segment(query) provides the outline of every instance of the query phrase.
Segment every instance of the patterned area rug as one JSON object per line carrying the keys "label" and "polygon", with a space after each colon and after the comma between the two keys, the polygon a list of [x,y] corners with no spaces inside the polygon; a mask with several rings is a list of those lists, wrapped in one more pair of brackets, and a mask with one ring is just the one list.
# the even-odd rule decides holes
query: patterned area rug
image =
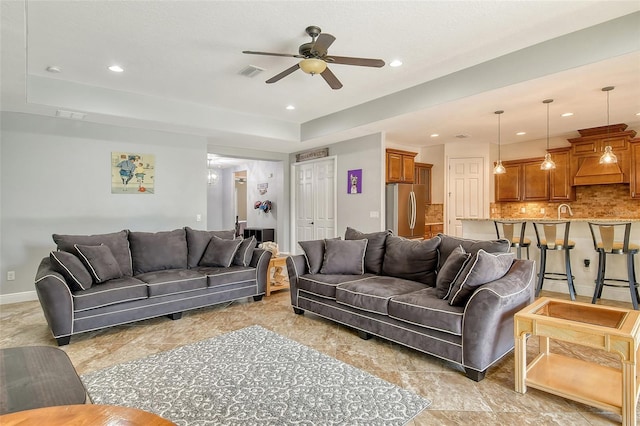
{"label": "patterned area rug", "polygon": [[430,401],[354,367],[258,326],[252,326],[234,332],[84,375],[82,379],[94,403],[129,406],[155,413],[180,425],[212,425],[216,424],[261,425],[403,425],[429,405]]}

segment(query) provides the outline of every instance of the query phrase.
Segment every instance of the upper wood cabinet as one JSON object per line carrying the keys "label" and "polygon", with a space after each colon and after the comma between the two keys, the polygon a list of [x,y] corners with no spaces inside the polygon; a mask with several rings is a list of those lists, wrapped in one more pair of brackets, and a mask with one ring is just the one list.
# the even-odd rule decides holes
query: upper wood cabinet
{"label": "upper wood cabinet", "polygon": [[431,192],[432,187],[431,178],[431,173],[433,165],[426,163],[421,163],[415,162],[415,177],[414,184],[421,184],[426,186],[425,193],[425,204],[431,204]]}
{"label": "upper wood cabinet", "polygon": [[640,138],[630,140],[630,148],[631,152],[630,157],[631,162],[630,167],[630,194],[632,198],[636,199],[640,199]]}
{"label": "upper wood cabinet", "polygon": [[393,149],[386,149],[386,183],[414,183],[415,175],[415,157],[418,153]]}
{"label": "upper wood cabinet", "polygon": [[534,158],[531,159],[507,161],[503,161],[506,173],[499,175],[495,175],[495,202],[521,201],[540,201],[549,200],[549,175],[547,171],[539,169],[544,158]]}
{"label": "upper wood cabinet", "polygon": [[563,202],[576,200],[576,195],[575,188],[572,184],[571,165],[571,147],[549,149],[549,151],[557,167],[549,171],[549,201]]}
{"label": "upper wood cabinet", "polygon": [[521,201],[521,165],[516,162],[503,161],[503,165],[506,171],[504,174],[499,174],[495,175],[495,201],[498,202]]}

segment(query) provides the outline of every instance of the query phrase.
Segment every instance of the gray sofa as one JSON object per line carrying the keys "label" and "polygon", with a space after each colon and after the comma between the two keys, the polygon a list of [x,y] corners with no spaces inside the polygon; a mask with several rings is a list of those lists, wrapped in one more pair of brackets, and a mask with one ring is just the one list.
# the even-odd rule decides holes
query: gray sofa
{"label": "gray sofa", "polygon": [[335,239],[299,242],[305,254],[287,258],[292,304],[295,313],[302,314],[307,311],[357,329],[361,338],[367,339],[374,335],[452,362],[463,367],[468,377],[477,381],[482,380],[488,368],[514,348],[513,315],[534,300],[534,261],[514,259],[508,240],[480,241],[458,238],[441,234],[429,240],[411,241],[383,232],[364,234],[348,227],[344,240]]}
{"label": "gray sofa", "polygon": [[254,300],[260,300],[265,293],[268,265],[272,253],[256,248],[256,238],[234,239],[234,231],[203,231],[187,228],[155,233],[124,231],[97,235],[52,235],[58,249],[41,261],[35,279],[36,291],[47,321],[58,345],[68,344],[71,336],[80,333],[165,315],[178,320],[184,311],[253,296]]}

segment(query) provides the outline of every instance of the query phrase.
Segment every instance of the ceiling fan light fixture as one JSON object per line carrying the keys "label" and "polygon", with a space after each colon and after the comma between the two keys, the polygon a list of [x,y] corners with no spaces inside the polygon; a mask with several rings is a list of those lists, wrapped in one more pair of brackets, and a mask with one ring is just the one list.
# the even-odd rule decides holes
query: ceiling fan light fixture
{"label": "ceiling fan light fixture", "polygon": [[311,75],[323,73],[327,67],[326,62],[320,59],[314,58],[308,58],[302,60],[299,64],[300,68],[304,72]]}

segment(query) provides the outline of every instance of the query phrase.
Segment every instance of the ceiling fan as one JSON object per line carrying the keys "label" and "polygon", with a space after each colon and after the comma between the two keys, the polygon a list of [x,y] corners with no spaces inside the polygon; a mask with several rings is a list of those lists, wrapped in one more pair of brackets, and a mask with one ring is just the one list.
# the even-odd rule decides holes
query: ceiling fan
{"label": "ceiling fan", "polygon": [[311,42],[305,43],[300,46],[298,54],[287,54],[252,51],[243,51],[243,53],[248,54],[302,58],[300,62],[267,80],[266,83],[274,83],[287,76],[300,68],[306,73],[313,75],[320,74],[333,90],[343,88],[342,84],[327,66],[327,63],[349,65],[372,67],[381,67],[385,65],[385,61],[378,59],[373,59],[328,55],[328,49],[335,40],[333,35],[326,33],[321,33],[321,29],[316,26],[310,26],[306,28],[306,33],[313,38]]}

